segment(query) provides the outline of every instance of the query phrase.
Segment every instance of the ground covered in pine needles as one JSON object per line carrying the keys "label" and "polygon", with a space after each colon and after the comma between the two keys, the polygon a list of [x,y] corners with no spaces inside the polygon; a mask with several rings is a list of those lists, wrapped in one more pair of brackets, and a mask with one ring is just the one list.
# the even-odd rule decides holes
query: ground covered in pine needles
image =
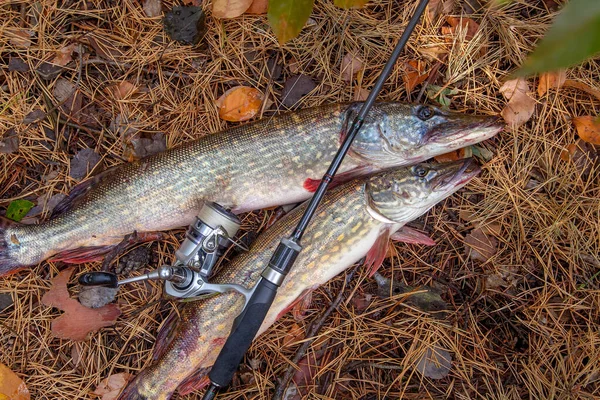
{"label": "ground covered in pine needles", "polygon": [[[289,313],[253,344],[230,391],[221,398],[272,398],[276,382],[286,373],[308,330],[344,289],[337,308],[325,319],[317,338],[308,348],[308,360],[316,365],[306,398],[512,398],[598,398],[600,394],[600,178],[589,157],[570,159],[563,154],[577,140],[571,117],[599,114],[600,100],[582,89],[564,87],[532,96],[536,101],[533,117],[518,129],[509,128],[482,146],[494,154],[479,177],[415,224],[438,242],[434,247],[393,243],[380,274],[412,287],[427,285],[439,291],[448,308],[446,314],[429,314],[410,304],[406,295],[378,297],[375,282],[359,266],[351,279],[340,276],[315,292],[312,304],[300,320]],[[46,219],[50,197],[67,193],[81,179],[71,159],[83,149],[92,149],[100,158],[94,173],[166,144],[167,148],[237,124],[220,120],[215,102],[228,88],[242,84],[260,89],[270,100],[260,112],[263,118],[287,110],[281,95],[286,81],[299,73],[310,77],[317,86],[290,108],[353,100],[371,88],[417,2],[372,0],[361,10],[345,11],[319,0],[308,24],[298,39],[280,47],[262,16],[247,15],[231,20],[214,20],[210,15],[210,5],[206,3],[208,33],[198,47],[179,45],[165,36],[160,18],[148,18],[137,1],[15,0],[0,5],[1,87],[0,135],[18,137],[19,150],[0,155],[0,214],[14,199],[28,199],[43,206],[26,223]],[[44,262],[32,269],[1,279],[0,292],[8,302],[0,313],[0,360],[23,378],[35,399],[87,399],[101,380],[120,371],[134,374],[149,364],[157,330],[177,303],[162,299],[160,284],[131,285],[117,300],[123,312],[114,327],[103,329],[82,343],[53,338],[49,325],[61,312],[39,302],[62,263]],[[437,15],[426,14],[379,98],[437,104],[442,92],[448,93],[451,109],[467,113],[499,114],[507,103],[498,90],[544,32],[557,9],[554,0],[520,0],[501,8],[467,6],[457,1]],[[427,377],[418,365],[425,353],[445,350],[453,357],[449,372]],[[151,250],[150,265],[168,262],[184,231],[178,229],[163,242],[140,245]],[[591,61],[567,71],[567,79],[598,90],[599,62]],[[245,235],[261,230],[272,213],[272,209],[244,215]],[[348,52],[363,60],[364,69],[347,82],[339,68]],[[411,61],[419,61],[428,78],[407,92],[406,80]],[[474,34],[449,26],[447,16],[462,16],[480,24]],[[466,243],[478,228],[488,246],[475,256]],[[55,59],[57,51],[74,44],[66,59]],[[99,268],[99,263],[82,264],[75,274]],[[56,69],[44,63],[54,60],[65,65]],[[538,78],[529,78],[529,87],[536,88]],[[201,391],[181,398],[200,399]]]}

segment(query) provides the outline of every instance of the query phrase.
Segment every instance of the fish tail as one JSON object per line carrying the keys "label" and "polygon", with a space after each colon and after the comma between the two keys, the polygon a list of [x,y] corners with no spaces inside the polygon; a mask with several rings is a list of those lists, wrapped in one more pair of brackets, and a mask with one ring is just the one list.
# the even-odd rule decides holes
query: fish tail
{"label": "fish tail", "polygon": [[14,273],[21,269],[25,267],[19,261],[14,258],[14,254],[11,254],[9,243],[10,238],[8,238],[7,230],[12,227],[14,227],[18,224],[14,222],[0,216],[0,276],[3,276]]}

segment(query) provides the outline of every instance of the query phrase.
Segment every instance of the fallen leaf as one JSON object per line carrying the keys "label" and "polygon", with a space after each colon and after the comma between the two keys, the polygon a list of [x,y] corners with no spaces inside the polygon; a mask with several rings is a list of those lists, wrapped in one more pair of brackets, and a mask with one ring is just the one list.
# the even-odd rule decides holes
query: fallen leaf
{"label": "fallen leaf", "polygon": [[72,55],[76,47],[76,44],[72,44],[63,47],[57,51],[55,56],[51,61],[51,63],[57,65],[61,66],[65,66],[72,61]]}
{"label": "fallen leaf", "polygon": [[152,18],[160,16],[162,13],[162,0],[145,0],[143,4],[143,8],[144,12],[147,16]]}
{"label": "fallen leaf", "polygon": [[566,70],[560,70],[556,72],[550,72],[544,73],[540,76],[538,84],[537,92],[540,97],[546,94],[550,88],[558,88],[562,87],[566,80]]}
{"label": "fallen leaf", "polygon": [[35,204],[28,200],[20,199],[22,200],[15,200],[10,203],[6,211],[6,218],[18,222],[22,220],[29,211]]}
{"label": "fallen leaf", "polygon": [[49,215],[52,211],[67,195],[60,193],[52,196],[48,198],[48,194],[43,195],[38,197],[37,201],[37,205],[28,212],[27,217],[34,217],[40,215],[45,210]]}
{"label": "fallen leaf", "polygon": [[363,69],[363,62],[357,57],[351,53],[347,53],[343,58],[341,64],[341,70],[342,80],[347,81],[345,82],[350,82],[359,71]]}
{"label": "fallen leaf", "polygon": [[266,14],[268,10],[268,6],[269,2],[268,0],[253,0],[251,5],[250,6],[246,11],[247,14],[257,14],[259,15]]}
{"label": "fallen leaf", "polygon": [[369,0],[334,0],[334,5],[338,7],[346,9],[359,8],[363,7],[368,1]]}
{"label": "fallen leaf", "polygon": [[14,71],[23,72],[27,72],[30,70],[29,65],[19,58],[17,57],[11,57],[9,58],[8,67],[8,71],[10,72]]}
{"label": "fallen leaf", "polygon": [[165,135],[161,132],[156,132],[150,137],[138,137],[138,135],[135,135],[129,139],[133,147],[133,152],[136,158],[141,158],[146,157],[150,155],[165,151],[166,149],[166,140]]}
{"label": "fallen leaf", "polygon": [[594,145],[600,145],[600,122],[598,122],[598,118],[594,116],[581,116],[579,117],[574,117],[573,122],[576,128],[579,137],[584,141],[590,143]]}
{"label": "fallen leaf", "polygon": [[26,385],[14,372],[5,365],[0,363],[0,400],[30,400],[30,394]]}
{"label": "fallen leaf", "polygon": [[313,10],[314,0],[278,0],[269,4],[268,15],[269,24],[278,39],[279,43],[283,44],[297,36],[307,22]]}
{"label": "fallen leaf", "polygon": [[30,112],[24,117],[23,122],[25,124],[29,124],[37,122],[39,122],[45,118],[46,114],[40,109],[34,109],[34,110]]}
{"label": "fallen leaf", "polygon": [[295,105],[300,101],[302,97],[306,95],[316,88],[317,86],[311,78],[305,75],[296,75],[287,79],[284,85],[281,96],[283,105],[287,107],[291,107]]}
{"label": "fallen leaf", "polygon": [[502,225],[498,223],[488,223],[481,225],[480,229],[486,236],[490,236],[501,237]]}
{"label": "fallen leaf", "polygon": [[523,66],[517,73],[521,75],[526,75],[548,71],[552,71],[578,64],[587,58],[596,55],[600,50],[600,1],[594,0],[570,0],[563,8],[544,37],[536,47],[534,51],[526,60]]}
{"label": "fallen leaf", "polygon": [[5,28],[4,32],[9,39],[11,44],[16,47],[21,48],[28,48],[32,45],[31,37],[33,36],[33,32],[29,30],[21,28]]}
{"label": "fallen leaf", "polygon": [[95,332],[101,328],[114,325],[121,312],[117,305],[110,304],[101,308],[95,309],[88,308],[80,304],[77,300],[70,298],[67,288],[67,284],[74,268],[69,268],[59,273],[52,281],[52,285],[49,291],[45,293],[42,299],[42,304],[58,308],[65,313],[53,321],[52,320],[51,329],[54,335],[59,338],[81,341],[87,340],[88,334]]}
{"label": "fallen leaf", "polygon": [[234,18],[239,16],[243,14],[250,6],[252,4],[252,0],[214,0],[213,3],[212,13],[213,17],[218,18]]}
{"label": "fallen leaf", "polygon": [[448,109],[452,101],[452,100],[449,96],[455,95],[459,93],[458,89],[453,89],[446,87],[442,87],[435,85],[428,84],[426,89],[427,97],[439,103],[444,109]]}
{"label": "fallen leaf", "polygon": [[17,133],[12,127],[11,129],[7,130],[4,134],[0,140],[0,153],[16,153],[19,149],[19,139]]}
{"label": "fallen leaf", "polygon": [[433,346],[426,349],[424,353],[417,362],[415,369],[420,372],[424,376],[433,379],[443,379],[449,374],[451,367],[452,357],[448,351],[438,346]]}
{"label": "fallen leaf", "polygon": [[363,294],[358,294],[353,297],[352,300],[352,304],[353,304],[356,311],[364,311],[370,305],[372,301],[373,295],[369,293],[361,293]]}
{"label": "fallen leaf", "polygon": [[195,45],[199,43],[207,32],[206,22],[206,15],[200,6],[174,6],[171,10],[166,13],[163,22],[165,31],[169,37],[173,40],[186,45]]}
{"label": "fallen leaf", "polygon": [[527,82],[524,78],[518,78],[505,82],[504,85],[499,90],[508,101],[501,114],[505,121],[514,128],[517,128],[525,123],[530,119],[534,112],[536,103],[534,99],[529,94],[529,86]]}
{"label": "fallen leaf", "polygon": [[10,293],[0,293],[0,312],[14,304],[12,297]]}
{"label": "fallen leaf", "polygon": [[370,93],[370,90],[356,86],[355,88],[354,99],[356,101],[365,101],[368,97]]}
{"label": "fallen leaf", "polygon": [[305,332],[303,327],[302,327],[296,323],[294,323],[288,330],[283,340],[283,345],[284,347],[290,344],[296,343],[296,342],[300,340],[305,336]]}
{"label": "fallen leaf", "polygon": [[563,151],[560,156],[563,161],[567,162],[572,161],[575,165],[577,169],[581,171],[582,176],[585,178],[593,171],[596,165],[600,164],[600,146],[596,146],[581,139],[577,139],[576,143],[568,145],[566,150]]}
{"label": "fallen leaf", "polygon": [[463,148],[447,153],[439,155],[434,157],[435,160],[441,163],[445,162],[456,161],[461,159],[468,158],[472,156],[472,151],[470,145],[469,147]]}
{"label": "fallen leaf", "polygon": [[483,262],[488,261],[497,251],[498,241],[495,237],[486,235],[481,228],[477,228],[465,237],[466,253],[469,255],[471,259]]}
{"label": "fallen leaf", "polygon": [[454,4],[453,0],[430,0],[427,6],[428,16],[430,21],[435,22],[436,18],[441,14],[449,14],[452,12]]}
{"label": "fallen leaf", "polygon": [[216,104],[219,109],[219,117],[226,121],[237,122],[249,120],[255,116],[260,110],[264,97],[263,93],[257,89],[244,86],[237,86],[226,91],[216,102]]}
{"label": "fallen leaf", "polygon": [[404,295],[402,297],[406,303],[425,312],[441,312],[447,309],[448,305],[444,302],[439,293],[427,286],[417,287],[417,288],[406,285],[401,282],[387,278],[376,272],[373,276],[377,283],[377,296],[384,298],[389,298],[395,296]]}
{"label": "fallen leaf", "polygon": [[501,287],[505,287],[509,284],[504,280],[500,274],[493,274],[487,276],[485,282],[487,290],[488,289],[497,289]]}
{"label": "fallen leaf", "polygon": [[60,105],[60,109],[67,115],[73,115],[80,111],[82,106],[82,96],[78,93],[74,84],[66,79],[61,78],[57,80],[53,89],[53,93]]}
{"label": "fallen leaf", "polygon": [[107,60],[113,60],[124,55],[122,51],[113,45],[113,43],[107,39],[99,36],[89,36],[88,39],[90,45],[95,51],[97,56]]}
{"label": "fallen leaf", "polygon": [[126,373],[118,373],[109,376],[100,382],[100,383],[92,393],[96,395],[101,396],[101,400],[116,400],[118,397],[120,392],[131,379],[132,379],[133,375]]}
{"label": "fallen leaf", "polygon": [[76,153],[70,160],[70,176],[75,179],[80,179],[85,177],[88,173],[92,171],[101,158],[93,149],[85,148]]}
{"label": "fallen leaf", "polygon": [[112,91],[115,98],[120,100],[126,98],[130,96],[138,91],[138,87],[131,83],[127,81],[123,81],[112,87]]}
{"label": "fallen leaf", "polygon": [[479,158],[484,161],[488,162],[494,157],[494,153],[486,148],[478,145],[472,145],[474,146],[470,146],[473,156]]}
{"label": "fallen leaf", "polygon": [[600,90],[593,88],[589,85],[585,84],[585,83],[573,80],[567,79],[564,83],[564,87],[569,87],[584,91],[585,92],[592,96],[593,96],[600,101]]}
{"label": "fallen leaf", "polygon": [[430,73],[424,73],[426,66],[424,62],[419,60],[411,60],[407,62],[404,72],[403,77],[405,87],[408,94],[419,84],[425,81],[428,77]]}
{"label": "fallen leaf", "polygon": [[450,16],[446,16],[446,22],[450,25],[451,29],[447,31],[453,35],[457,35],[461,31],[465,31],[465,40],[471,40],[476,34],[479,29],[479,24],[472,19],[468,17],[463,17],[459,18]]}

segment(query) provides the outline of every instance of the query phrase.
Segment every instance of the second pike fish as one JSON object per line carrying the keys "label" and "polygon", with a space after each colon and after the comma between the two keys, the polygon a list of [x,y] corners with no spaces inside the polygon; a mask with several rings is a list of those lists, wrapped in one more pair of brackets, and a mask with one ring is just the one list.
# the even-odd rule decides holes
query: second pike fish
{"label": "second pike fish", "polygon": [[[332,278],[366,255],[366,263],[372,274],[381,265],[387,249],[389,236],[406,224],[419,216],[469,182],[480,170],[476,167],[470,169],[471,159],[452,163],[440,164],[419,164],[413,167],[396,168],[363,180],[355,180],[328,192],[322,202],[302,241],[303,250],[279,291],[259,333],[263,332],[304,295]],[[224,344],[236,316],[240,313],[244,303],[244,297],[237,293],[227,293],[201,301],[188,303],[183,307],[180,320],[164,327],[157,339],[155,363],[141,372],[125,389],[119,400],[168,400],[178,387],[181,395],[207,384],[206,375]],[[237,283],[250,287],[256,282],[281,238],[290,234],[303,213],[305,205],[294,210],[261,235],[249,251],[234,258],[212,281],[218,283]]]}
{"label": "second pike fish", "polygon": [[[299,202],[310,197],[335,154],[346,129],[361,103],[327,105],[286,114],[205,136],[201,139],[133,163],[124,164],[88,180],[75,187],[67,199],[54,210],[60,214],[41,224],[25,226],[12,224],[0,218],[0,276],[40,262],[54,255],[65,261],[79,262],[93,258],[121,241],[124,236],[134,231],[141,232],[158,231],[189,225],[206,199],[240,212]],[[337,180],[342,181],[396,166],[412,164],[489,138],[503,128],[496,117],[479,117],[447,112],[433,107],[392,102],[375,104],[339,170]]]}

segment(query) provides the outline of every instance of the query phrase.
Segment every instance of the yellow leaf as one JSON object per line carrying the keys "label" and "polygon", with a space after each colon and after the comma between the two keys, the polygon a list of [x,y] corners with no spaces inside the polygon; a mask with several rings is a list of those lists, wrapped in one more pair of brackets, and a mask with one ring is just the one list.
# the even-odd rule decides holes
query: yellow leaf
{"label": "yellow leaf", "polygon": [[234,18],[239,16],[243,14],[252,4],[253,0],[214,0],[212,13],[214,18]]}
{"label": "yellow leaf", "polygon": [[566,70],[559,70],[561,71],[543,73],[540,77],[537,90],[538,94],[540,97],[546,94],[550,88],[558,88],[562,87],[566,80]]}
{"label": "yellow leaf", "polygon": [[3,364],[0,364],[0,400],[30,400],[30,394],[24,382],[11,370]]}
{"label": "yellow leaf", "polygon": [[424,73],[425,69],[425,63],[421,61],[415,60],[410,60],[407,64],[405,71],[402,77],[404,82],[407,93],[410,93],[416,86],[424,81],[429,77],[429,73]]}
{"label": "yellow leaf", "polygon": [[218,99],[216,103],[219,108],[219,117],[224,120],[234,122],[246,121],[254,117],[260,110],[264,97],[262,92],[254,88],[243,86],[239,86],[228,90]]}
{"label": "yellow leaf", "polygon": [[578,136],[584,141],[596,145],[600,145],[600,124],[595,116],[582,116],[573,118],[573,122],[577,130]]}

